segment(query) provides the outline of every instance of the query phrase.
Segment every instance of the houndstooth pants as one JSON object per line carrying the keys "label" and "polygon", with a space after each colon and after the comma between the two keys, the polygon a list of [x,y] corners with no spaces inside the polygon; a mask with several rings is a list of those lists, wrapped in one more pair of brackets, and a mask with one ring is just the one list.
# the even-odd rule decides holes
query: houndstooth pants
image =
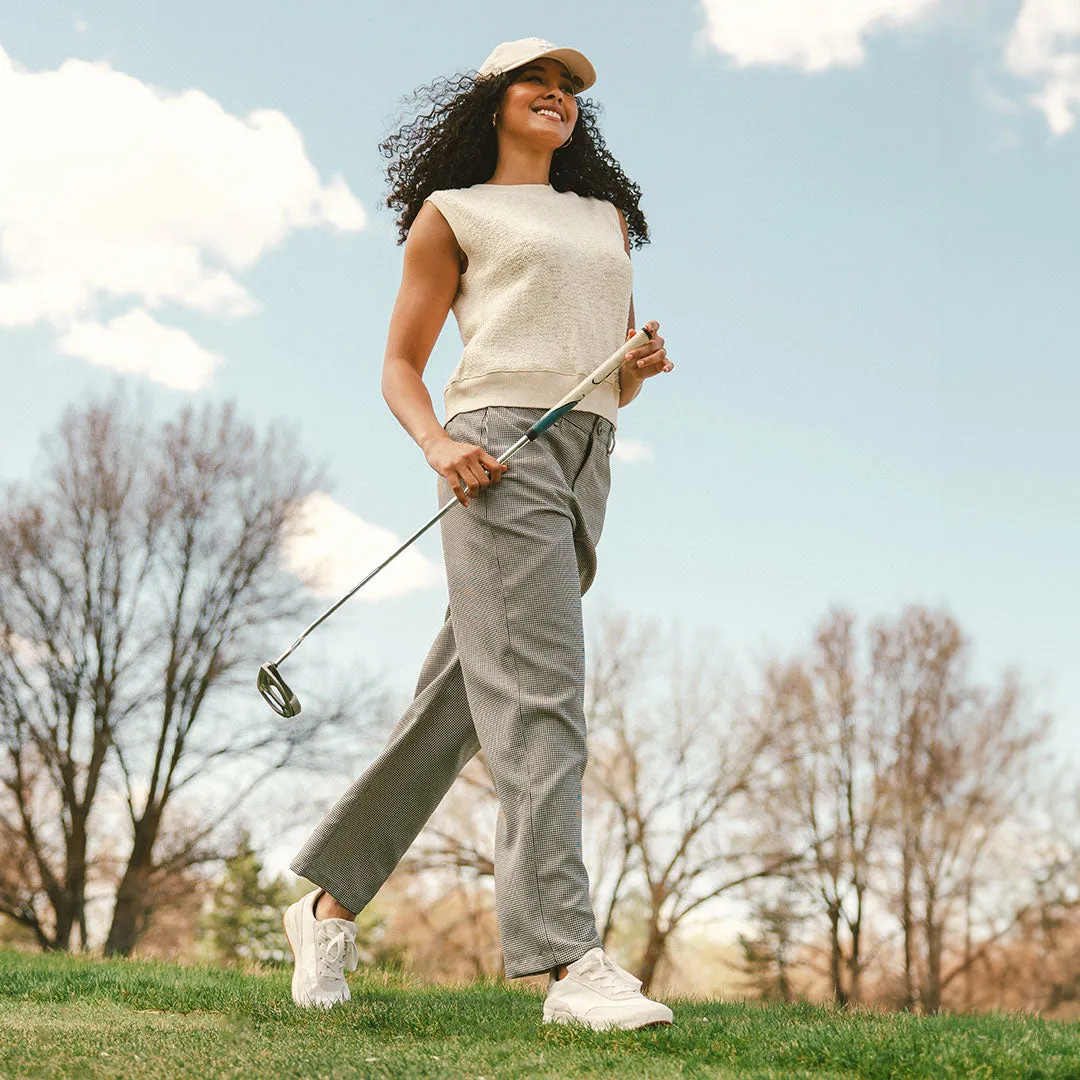
{"label": "houndstooth pants", "polygon": [[[614,426],[598,414],[573,411],[515,454],[503,479],[440,519],[450,601],[446,618],[424,662],[411,703],[393,729],[383,750],[322,821],[290,866],[350,910],[359,913],[377,893],[468,761],[483,747],[499,800],[494,857],[496,902],[506,977],[539,974],[575,961],[599,943],[582,854],[581,786],[587,758],[584,694],[585,663],[581,597],[593,582],[609,487]],[[490,407],[454,415],[445,428],[454,439],[479,445],[498,458],[545,410],[513,407]],[[439,506],[453,496],[447,481],[438,478]]]}

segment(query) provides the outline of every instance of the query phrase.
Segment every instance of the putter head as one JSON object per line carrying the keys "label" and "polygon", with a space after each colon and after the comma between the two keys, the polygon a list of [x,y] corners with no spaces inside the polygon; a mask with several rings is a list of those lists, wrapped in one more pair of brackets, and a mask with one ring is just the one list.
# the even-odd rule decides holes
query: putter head
{"label": "putter head", "polygon": [[257,679],[257,687],[262,696],[279,715],[286,718],[295,716],[301,712],[301,707],[297,698],[281,677],[274,663],[268,662],[261,666]]}

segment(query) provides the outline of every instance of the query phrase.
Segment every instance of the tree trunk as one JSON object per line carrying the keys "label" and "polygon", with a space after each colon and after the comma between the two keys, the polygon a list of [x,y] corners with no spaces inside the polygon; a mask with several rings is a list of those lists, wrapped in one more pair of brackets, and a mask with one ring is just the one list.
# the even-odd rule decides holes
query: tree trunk
{"label": "tree trunk", "polygon": [[72,915],[72,906],[66,894],[61,901],[54,903],[54,908],[56,920],[54,933],[48,944],[48,950],[61,950],[65,951],[69,950],[74,922]]}
{"label": "tree trunk", "polygon": [[659,922],[655,920],[650,923],[647,942],[638,977],[642,983],[642,993],[648,993],[659,963],[664,954],[668,932],[660,929]]}
{"label": "tree trunk", "polygon": [[80,947],[82,951],[86,951],[86,926],[85,895],[87,871],[86,860],[87,835],[85,817],[80,814],[73,814],[73,820],[67,858],[67,886],[70,899],[70,920],[69,939],[64,948],[70,948],[70,934],[76,925],[79,930]]}
{"label": "tree trunk", "polygon": [[935,1014],[940,1011],[942,988],[942,947],[943,929],[936,905],[936,893],[932,887],[927,887],[926,924],[925,928],[927,951],[927,966],[922,1005],[925,1012]]}
{"label": "tree trunk", "polygon": [[852,939],[848,965],[849,978],[848,983],[848,1003],[857,1004],[861,1002],[861,931],[863,919],[863,899],[865,886],[861,884],[856,884],[856,914],[849,926],[849,931]]}
{"label": "tree trunk", "polygon": [[149,897],[149,879],[152,866],[151,856],[157,833],[158,817],[147,814],[136,824],[133,848],[117,893],[112,920],[104,951],[107,956],[129,956],[145,927],[150,908]]}
{"label": "tree trunk", "polygon": [[972,906],[973,908],[972,881],[970,875],[965,883],[964,901],[965,905],[964,956],[964,1012],[972,1012],[974,998],[973,967]]}
{"label": "tree trunk", "polygon": [[901,921],[903,936],[904,970],[904,998],[902,1004],[904,1010],[910,1012],[914,1010],[915,1000],[913,963],[914,943],[914,934],[911,881],[913,869],[909,843],[905,838],[903,858],[901,897]]}
{"label": "tree trunk", "polygon": [[837,1003],[842,1005],[847,1003],[847,997],[843,986],[842,969],[842,952],[840,938],[841,907],[838,901],[834,899],[829,902],[828,913],[831,947],[830,954],[830,973],[833,997]]}
{"label": "tree trunk", "polygon": [[792,1002],[793,998],[791,983],[789,977],[787,960],[781,960],[778,964],[778,973],[776,985],[776,992],[781,1002],[788,1003]]}

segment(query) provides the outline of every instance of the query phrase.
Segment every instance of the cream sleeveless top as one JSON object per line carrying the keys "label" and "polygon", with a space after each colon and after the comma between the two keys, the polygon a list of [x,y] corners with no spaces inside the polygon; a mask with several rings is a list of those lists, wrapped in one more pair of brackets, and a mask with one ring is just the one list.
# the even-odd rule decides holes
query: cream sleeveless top
{"label": "cream sleeveless top", "polygon": [[[632,263],[625,250],[617,208],[609,201],[558,191],[548,185],[497,185],[480,183],[467,188],[436,191],[428,197],[448,222],[469,262],[452,305],[463,344],[462,355],[444,390],[447,423],[457,413],[489,406],[504,405],[548,409],[626,341],[633,279]],[[620,391],[618,370],[579,404],[578,410],[600,414],[615,425]]]}

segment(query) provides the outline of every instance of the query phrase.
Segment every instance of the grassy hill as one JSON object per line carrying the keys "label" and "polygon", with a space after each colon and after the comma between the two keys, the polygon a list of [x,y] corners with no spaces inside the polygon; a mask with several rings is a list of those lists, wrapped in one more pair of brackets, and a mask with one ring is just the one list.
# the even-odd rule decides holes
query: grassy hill
{"label": "grassy hill", "polygon": [[953,1078],[960,1080],[1080,1080],[1080,1026],[1011,1015],[926,1018],[805,1006],[778,1006],[668,999],[675,1014],[674,1026],[633,1031],[595,1032],[542,1024],[542,993],[533,986],[491,982],[456,988],[426,985],[398,973],[362,970],[349,977],[353,1002],[325,1013],[295,1009],[288,994],[291,969],[252,972],[141,961],[109,961],[60,955],[43,956],[0,950],[0,1077],[9,1080],[50,1077],[185,1080],[284,1078],[544,1078],[737,1078],[741,1080],[863,1080]]}

